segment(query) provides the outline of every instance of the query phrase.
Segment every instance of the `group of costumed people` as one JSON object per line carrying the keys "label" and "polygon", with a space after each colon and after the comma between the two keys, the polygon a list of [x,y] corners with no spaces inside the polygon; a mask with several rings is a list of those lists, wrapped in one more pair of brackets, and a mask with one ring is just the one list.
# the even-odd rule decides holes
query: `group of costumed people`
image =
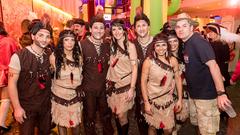
{"label": "group of costumed people", "polygon": [[[96,119],[99,119],[102,125],[104,135],[114,135],[114,130],[112,123],[112,116],[114,116],[118,134],[121,135],[127,135],[129,130],[129,125],[128,112],[135,106],[135,115],[140,135],[169,134],[176,134],[182,122],[184,122],[191,115],[191,121],[194,125],[199,126],[200,133],[206,135],[215,134],[219,129],[219,113],[217,105],[223,110],[226,106],[231,104],[226,95],[221,75],[225,73],[220,71],[216,63],[213,49],[209,46],[197,47],[192,49],[190,44],[210,44],[198,34],[192,31],[196,24],[190,17],[185,14],[180,14],[177,19],[172,20],[171,23],[165,25],[163,31],[157,34],[153,37],[149,35],[150,21],[146,15],[141,13],[136,15],[134,19],[134,27],[137,37],[132,41],[128,40],[128,35],[124,20],[120,19],[116,19],[111,22],[110,35],[105,35],[105,24],[104,19],[100,16],[93,17],[89,23],[89,30],[92,35],[84,36],[80,35],[79,29],[84,28],[84,21],[77,19],[73,22],[74,26],[61,32],[58,39],[57,45],[53,51],[48,47],[51,41],[52,29],[49,24],[41,21],[36,21],[32,22],[29,32],[33,43],[18,51],[15,46],[14,49],[7,49],[6,63],[1,64],[1,83],[1,89],[3,92],[6,86],[13,106],[14,116],[19,125],[19,130],[21,135],[34,135],[34,127],[38,127],[38,131],[40,135],[46,135],[50,134],[52,122],[56,124],[60,135],[67,135],[69,129],[75,135],[81,134],[81,122],[84,126],[85,134],[96,135]],[[1,132],[8,130],[8,127],[1,123]],[[204,77],[205,79],[200,85],[198,80]],[[182,42],[188,47],[183,49]],[[207,123],[203,123],[211,120],[211,122]],[[9,99],[5,102],[10,103]],[[189,103],[189,97],[192,103]],[[201,70],[203,74],[199,74]],[[3,98],[1,106],[4,102]]]}

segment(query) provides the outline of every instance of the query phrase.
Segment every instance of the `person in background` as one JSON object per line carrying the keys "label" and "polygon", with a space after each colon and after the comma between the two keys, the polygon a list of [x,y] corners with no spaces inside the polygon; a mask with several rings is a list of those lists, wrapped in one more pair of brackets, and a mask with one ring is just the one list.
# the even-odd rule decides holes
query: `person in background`
{"label": "person in background", "polygon": [[[166,33],[168,38],[168,43],[170,44],[171,50],[170,48],[172,56],[176,58],[178,60],[179,68],[179,72],[183,86],[183,101],[182,110],[179,112],[175,113],[176,125],[174,129],[173,134],[176,135],[178,130],[180,129],[183,124],[189,117],[189,107],[188,94],[186,90],[187,86],[185,78],[185,67],[182,54],[182,48],[180,39],[178,39],[176,34],[174,30],[173,30]],[[174,88],[173,96],[174,96],[175,103],[176,102],[178,98],[177,97],[177,92]]]}
{"label": "person in background", "polygon": [[199,33],[194,33],[194,29],[199,23],[195,21],[186,13],[177,14],[177,18],[170,20],[170,24],[172,28],[176,31],[177,36],[184,42],[184,49],[183,51],[186,70],[185,75],[188,87],[190,108],[190,119],[192,124],[199,127],[200,133],[203,135],[211,135],[215,134],[219,131],[219,127],[220,117],[219,108],[223,110],[228,106],[231,106],[231,101],[227,97],[224,86],[221,73],[219,68],[215,60],[214,52],[209,42],[204,39]]}
{"label": "person in background", "polygon": [[19,124],[19,130],[21,135],[34,135],[34,127],[38,127],[38,135],[49,135],[51,130],[51,103],[50,99],[51,91],[51,78],[49,57],[51,53],[51,49],[47,48],[51,39],[50,30],[51,32],[49,25],[44,25],[41,21],[37,21],[33,23],[30,31],[33,42],[31,45],[24,48],[19,51],[12,56],[10,61],[9,68],[8,82],[9,86],[8,92],[12,103],[14,112],[14,116],[16,120]]}
{"label": "person in background", "polygon": [[224,86],[225,88],[230,85],[230,75],[228,71],[228,63],[230,59],[230,50],[228,44],[220,40],[220,26],[218,24],[214,23],[210,23],[206,25],[206,29],[205,29],[207,33],[207,37],[210,43],[213,48],[215,54],[216,60],[217,63],[220,69],[222,75],[224,79]]}
{"label": "person in background", "polygon": [[132,108],[134,104],[135,92],[135,86],[137,78],[137,55],[135,45],[128,41],[126,27],[123,20],[119,19],[112,20],[110,34],[111,32],[112,37],[110,61],[110,65],[106,79],[107,79],[107,98],[108,104],[112,111],[112,113],[116,115],[116,123],[118,130],[118,135],[128,135],[129,124],[128,117],[128,111]]}
{"label": "person in background", "polygon": [[91,19],[90,24],[90,28],[91,36],[81,41],[80,42],[80,46],[82,50],[83,58],[83,78],[82,83],[83,89],[86,93],[86,97],[83,103],[83,111],[85,131],[86,135],[96,135],[95,125],[96,121],[96,112],[99,111],[100,119],[102,123],[103,127],[103,135],[113,135],[114,131],[111,122],[111,111],[107,104],[106,89],[106,77],[109,65],[110,47],[109,43],[108,43],[103,40],[104,36],[105,28],[105,23],[103,18],[96,16]]}
{"label": "person in background", "polygon": [[240,59],[237,63],[236,67],[232,75],[231,74],[230,84],[232,85],[236,84],[237,80],[239,80],[240,78]]}
{"label": "person in background", "polygon": [[82,59],[80,50],[75,34],[70,30],[63,30],[60,34],[58,43],[54,53],[50,57],[50,63],[54,70],[55,75],[54,76],[52,87],[52,120],[58,127],[58,133],[61,135],[67,135],[67,129],[70,128],[73,135],[80,135],[80,127],[79,125],[82,121],[82,113],[83,107],[81,99],[77,95],[77,88],[81,85],[82,77]]}
{"label": "person in background", "polygon": [[72,30],[73,31],[74,27],[73,23],[74,25],[74,20],[72,19],[67,21],[65,26],[64,29],[65,30]]}
{"label": "person in background", "polygon": [[[182,81],[179,72],[178,62],[176,58],[172,56],[170,50],[170,46],[167,42],[167,37],[161,33],[159,33],[154,37],[152,42],[154,49],[151,56],[146,59],[143,64],[142,70],[141,85],[142,94],[144,102],[145,113],[144,116],[146,121],[149,125],[148,131],[148,135],[156,135],[156,129],[163,129],[164,135],[168,135],[172,134],[173,127],[175,126],[174,117],[174,112],[179,112],[182,108]],[[175,105],[174,104],[173,96],[171,92],[172,90],[172,84],[174,80],[176,83],[178,99]]]}
{"label": "person in background", "polygon": [[6,120],[10,105],[10,101],[8,93],[8,74],[9,70],[8,65],[10,61],[11,57],[19,48],[16,41],[15,41],[10,37],[9,37],[7,32],[6,31],[2,22],[0,22],[0,96],[1,101],[0,99],[1,104],[0,105],[0,134],[2,134],[10,130],[11,128],[11,126],[6,126],[5,124]]}
{"label": "person in background", "polygon": [[25,48],[27,46],[31,45],[33,41],[32,40],[31,35],[29,31],[29,27],[31,23],[31,21],[27,19],[24,19],[21,24],[21,30],[22,34],[20,38],[19,37],[19,42],[21,46],[21,48]]}
{"label": "person in background", "polygon": [[135,104],[136,106],[135,111],[135,115],[138,126],[139,133],[142,135],[144,135],[148,134],[148,124],[147,124],[143,115],[144,110],[143,105],[143,100],[141,92],[141,81],[142,65],[144,60],[150,55],[151,55],[152,43],[153,38],[150,34],[150,21],[148,17],[144,14],[137,14],[134,19],[134,24],[133,26],[135,30],[137,38],[136,37],[134,41],[133,39],[133,43],[135,44],[137,54],[138,62],[138,75],[136,85],[136,91]]}
{"label": "person in background", "polygon": [[77,37],[78,41],[80,41],[84,39],[85,38],[84,33],[85,35],[85,24],[84,20],[77,18],[73,20],[73,31],[74,33]]}

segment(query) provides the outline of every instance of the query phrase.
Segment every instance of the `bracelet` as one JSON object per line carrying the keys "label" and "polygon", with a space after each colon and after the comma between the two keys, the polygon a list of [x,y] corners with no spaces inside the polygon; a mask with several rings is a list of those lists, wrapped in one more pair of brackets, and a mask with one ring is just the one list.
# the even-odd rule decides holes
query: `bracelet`
{"label": "bracelet", "polygon": [[225,95],[228,94],[224,91],[217,91],[217,96],[221,96],[225,94]]}

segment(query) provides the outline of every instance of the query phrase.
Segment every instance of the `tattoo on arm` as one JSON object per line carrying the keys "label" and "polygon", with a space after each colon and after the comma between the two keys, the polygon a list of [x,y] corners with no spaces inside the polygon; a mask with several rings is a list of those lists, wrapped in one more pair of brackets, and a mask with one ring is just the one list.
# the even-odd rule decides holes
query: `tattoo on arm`
{"label": "tattoo on arm", "polygon": [[13,73],[11,72],[9,72],[8,75],[9,79],[11,77],[13,77]]}
{"label": "tattoo on arm", "polygon": [[9,72],[8,75],[9,78],[14,76],[14,73],[13,72]]}

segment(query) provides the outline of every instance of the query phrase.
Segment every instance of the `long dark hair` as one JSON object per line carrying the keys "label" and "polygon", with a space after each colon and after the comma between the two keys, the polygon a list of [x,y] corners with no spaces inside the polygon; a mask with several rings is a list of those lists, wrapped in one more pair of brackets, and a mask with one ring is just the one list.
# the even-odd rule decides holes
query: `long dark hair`
{"label": "long dark hair", "polygon": [[124,31],[124,36],[125,38],[123,42],[124,46],[125,47],[121,49],[124,49],[124,52],[122,52],[126,55],[128,55],[127,46],[128,41],[127,30],[123,20],[121,19],[116,19],[112,21],[111,25],[111,29],[110,34],[112,37],[112,47],[111,45],[112,51],[111,49],[112,53],[111,51],[112,54],[116,54],[117,50],[119,46],[119,45],[116,38],[115,39],[112,33],[112,28],[113,26],[117,27],[121,27]]}
{"label": "long dark hair", "polygon": [[167,53],[166,51],[167,55],[165,55],[166,60],[169,62],[170,62],[170,57],[172,56],[171,51],[171,47],[169,43],[168,44],[167,36],[166,35],[162,33],[158,33],[158,34],[154,36],[152,43],[152,48],[153,46],[152,53],[152,54],[150,58],[156,59],[157,57],[157,55],[155,51],[155,44],[160,41],[162,41],[166,42],[167,46]]}
{"label": "long dark hair", "polygon": [[0,22],[0,35],[7,36],[8,34],[5,29],[4,26],[3,22]]}
{"label": "long dark hair", "polygon": [[79,64],[80,62],[80,55],[81,57],[80,47],[79,47],[77,39],[75,34],[70,30],[64,30],[60,33],[58,43],[56,48],[54,52],[55,57],[56,73],[56,78],[57,80],[60,76],[60,71],[62,67],[65,63],[64,59],[66,59],[66,54],[64,52],[64,48],[63,41],[65,37],[74,37],[75,43],[73,49],[72,56],[74,60],[74,64],[75,63]]}

